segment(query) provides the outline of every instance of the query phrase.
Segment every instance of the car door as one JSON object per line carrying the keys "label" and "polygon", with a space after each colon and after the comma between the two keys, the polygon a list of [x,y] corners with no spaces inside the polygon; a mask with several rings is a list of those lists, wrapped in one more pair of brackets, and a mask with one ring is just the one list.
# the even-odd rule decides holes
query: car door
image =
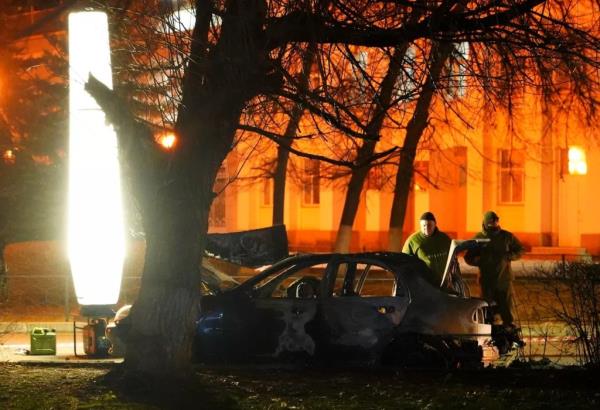
{"label": "car door", "polygon": [[391,340],[395,328],[400,324],[410,302],[408,290],[389,266],[383,261],[341,255],[330,262],[326,272],[327,284],[321,303],[322,309],[321,325],[325,335],[325,340],[329,353],[352,354],[356,357],[362,356],[371,357],[377,356],[380,351]]}
{"label": "car door", "polygon": [[275,357],[298,355],[314,356],[316,346],[314,336],[311,327],[314,323],[321,291],[320,286],[325,265],[319,267],[318,263],[306,262],[292,266],[269,280],[263,286],[259,286],[251,302],[253,311],[252,317],[254,325],[248,338],[254,340],[254,354],[258,356]]}

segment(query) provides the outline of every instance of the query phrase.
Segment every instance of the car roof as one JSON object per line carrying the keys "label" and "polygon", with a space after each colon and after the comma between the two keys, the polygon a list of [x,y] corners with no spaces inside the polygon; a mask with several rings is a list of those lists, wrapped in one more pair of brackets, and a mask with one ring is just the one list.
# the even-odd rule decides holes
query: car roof
{"label": "car roof", "polygon": [[373,263],[380,262],[397,265],[414,264],[419,264],[420,260],[413,256],[402,253],[392,252],[361,252],[359,253],[350,253],[346,254],[338,253],[308,253],[298,254],[281,260],[272,265],[257,275],[243,283],[239,288],[246,288],[251,287],[265,278],[284,267],[293,264],[313,263],[315,264],[326,263],[333,259],[342,259],[369,262]]}

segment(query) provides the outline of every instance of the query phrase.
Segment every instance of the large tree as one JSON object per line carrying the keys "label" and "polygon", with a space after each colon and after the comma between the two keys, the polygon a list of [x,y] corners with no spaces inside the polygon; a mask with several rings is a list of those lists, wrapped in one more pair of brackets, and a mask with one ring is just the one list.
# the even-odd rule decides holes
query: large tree
{"label": "large tree", "polygon": [[[217,171],[234,144],[243,117],[256,100],[268,96],[298,95],[298,90],[287,81],[283,64],[291,46],[304,43],[328,45],[320,50],[326,51],[335,46],[391,47],[423,40],[441,43],[468,41],[472,44],[485,44],[487,53],[483,61],[490,63],[503,60],[533,63],[538,59],[549,61],[557,68],[566,63],[564,73],[568,80],[578,80],[578,76],[589,75],[589,67],[598,65],[598,37],[574,23],[572,12],[564,1],[518,0],[472,2],[457,11],[457,1],[341,1],[197,0],[195,4],[195,25],[191,33],[188,52],[182,64],[181,90],[174,127],[179,139],[177,148],[168,154],[160,151],[154,143],[149,128],[135,118],[122,98],[90,78],[87,88],[104,109],[117,131],[124,168],[142,216],[147,244],[144,269],[139,296],[132,310],[132,325],[125,362],[127,371],[143,371],[155,376],[179,374],[188,369],[198,301],[198,269],[204,248],[210,207],[214,195],[212,189]],[[161,1],[153,8],[145,2],[126,1],[124,5],[135,5],[128,20],[133,21],[166,13]],[[365,137],[365,133],[349,127],[346,131],[351,137]],[[407,19],[413,8],[421,10],[418,22]],[[353,112],[345,107],[337,107],[340,116],[351,116]],[[272,132],[264,134],[279,142],[282,136]],[[324,123],[335,120],[324,113]],[[412,147],[408,147],[406,155],[410,161]]]}

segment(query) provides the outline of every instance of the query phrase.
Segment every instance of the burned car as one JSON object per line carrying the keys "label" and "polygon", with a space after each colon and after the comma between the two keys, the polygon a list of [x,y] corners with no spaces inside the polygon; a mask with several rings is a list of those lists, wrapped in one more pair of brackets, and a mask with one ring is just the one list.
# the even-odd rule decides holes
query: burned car
{"label": "burned car", "polygon": [[484,300],[470,297],[460,276],[456,256],[461,247],[479,245],[473,241],[454,242],[442,284],[435,286],[425,281],[427,266],[417,258],[398,253],[314,254],[292,256],[274,264],[235,288],[203,297],[194,348],[195,358],[201,361],[278,360],[354,363],[386,363],[402,365],[430,365],[450,367],[480,365],[482,357],[482,346],[492,337],[487,312],[488,304]]}

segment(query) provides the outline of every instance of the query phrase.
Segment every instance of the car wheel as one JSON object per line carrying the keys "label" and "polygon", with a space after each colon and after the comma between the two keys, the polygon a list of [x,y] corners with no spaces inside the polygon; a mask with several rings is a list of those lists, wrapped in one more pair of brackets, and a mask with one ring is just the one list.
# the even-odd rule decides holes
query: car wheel
{"label": "car wheel", "polygon": [[381,360],[383,365],[388,365],[414,368],[453,368],[458,366],[450,347],[442,338],[435,336],[411,335],[402,335],[394,340],[383,353]]}

